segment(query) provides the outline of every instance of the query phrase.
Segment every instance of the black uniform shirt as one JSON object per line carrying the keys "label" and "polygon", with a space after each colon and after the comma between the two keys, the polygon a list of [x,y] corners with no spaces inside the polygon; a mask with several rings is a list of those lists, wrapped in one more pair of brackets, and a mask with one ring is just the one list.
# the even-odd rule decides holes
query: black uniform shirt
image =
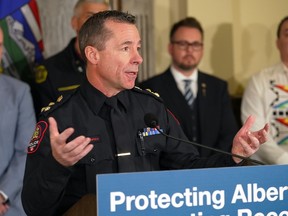
{"label": "black uniform shirt", "polygon": [[[215,156],[208,159],[199,159],[197,150],[194,146],[176,141],[165,137],[145,125],[144,118],[145,114],[152,113],[158,117],[158,122],[161,130],[169,135],[184,139],[186,138],[180,126],[171,113],[167,111],[161,99],[148,92],[137,88],[123,91],[110,99],[105,96],[85,80],[75,93],[51,107],[51,109],[43,113],[38,123],[33,137],[28,148],[29,153],[27,159],[22,197],[23,206],[29,215],[49,215],[56,211],[64,212],[84,195],[90,193],[96,193],[96,174],[103,173],[129,172],[208,167],[235,165],[231,157],[221,156]],[[78,136],[83,135],[91,138],[94,146],[91,152],[72,167],[63,167],[53,158],[51,151],[47,118],[51,115],[57,120],[59,133],[71,126],[75,129],[74,134],[69,138],[68,142]],[[116,116],[110,115],[113,111],[115,104],[117,109]],[[122,117],[118,120],[117,111]],[[120,156],[123,152],[125,156]]]}

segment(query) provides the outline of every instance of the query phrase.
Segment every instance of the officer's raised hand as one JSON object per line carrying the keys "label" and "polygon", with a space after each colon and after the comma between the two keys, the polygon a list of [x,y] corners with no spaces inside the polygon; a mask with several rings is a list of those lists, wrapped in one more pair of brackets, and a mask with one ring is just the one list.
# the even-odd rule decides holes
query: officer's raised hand
{"label": "officer's raised hand", "polygon": [[[233,154],[237,154],[246,157],[248,157],[254,154],[259,148],[261,144],[265,143],[268,139],[268,137],[269,125],[267,124],[261,129],[252,133],[250,130],[255,120],[255,116],[249,116],[242,127],[235,136],[233,141],[232,152]],[[234,161],[237,163],[241,162],[241,159],[234,157]]]}
{"label": "officer's raised hand", "polygon": [[89,144],[91,140],[90,138],[83,136],[79,136],[67,143],[67,139],[73,134],[74,130],[73,128],[69,128],[65,129],[62,133],[59,133],[56,120],[52,117],[49,117],[48,121],[49,121],[50,140],[51,144],[52,152],[53,157],[61,164],[66,167],[74,165],[76,163],[82,158],[86,155],[92,150],[93,146],[92,144]]}

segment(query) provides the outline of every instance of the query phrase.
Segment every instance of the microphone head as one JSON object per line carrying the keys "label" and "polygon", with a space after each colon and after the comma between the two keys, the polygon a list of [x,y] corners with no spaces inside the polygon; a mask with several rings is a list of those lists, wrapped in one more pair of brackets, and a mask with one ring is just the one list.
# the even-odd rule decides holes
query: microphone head
{"label": "microphone head", "polygon": [[158,126],[158,121],[157,117],[153,114],[151,113],[147,113],[146,115],[145,113],[144,120],[145,123],[148,127],[155,128]]}

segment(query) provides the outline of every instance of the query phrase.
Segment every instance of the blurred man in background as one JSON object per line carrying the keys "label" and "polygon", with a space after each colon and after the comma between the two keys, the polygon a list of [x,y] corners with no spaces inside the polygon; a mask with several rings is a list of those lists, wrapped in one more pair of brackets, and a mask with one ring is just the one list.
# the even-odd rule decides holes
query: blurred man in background
{"label": "blurred man in background", "polygon": [[[173,113],[179,121],[187,137],[192,141],[211,147],[226,151],[230,151],[233,138],[238,128],[232,108],[228,90],[227,82],[204,72],[197,68],[204,54],[204,31],[199,21],[193,17],[188,17],[172,25],[170,33],[170,42],[168,46],[168,51],[172,59],[171,66],[164,72],[141,83],[140,87],[150,89],[158,93],[168,107]],[[217,152],[202,148],[198,148],[200,155],[207,157]]]}
{"label": "blurred man in background", "polygon": [[71,27],[75,30],[76,36],[70,42],[66,48],[60,52],[52,56],[47,59],[41,64],[36,68],[36,84],[37,94],[35,95],[36,107],[36,113],[39,113],[42,107],[47,106],[51,102],[55,102],[60,95],[66,95],[70,93],[77,88],[80,84],[82,80],[85,75],[85,66],[84,62],[81,57],[79,48],[78,39],[78,33],[81,27],[86,20],[95,13],[109,9],[109,5],[106,1],[102,0],[79,0],[74,7],[74,11],[73,16],[71,20]]}

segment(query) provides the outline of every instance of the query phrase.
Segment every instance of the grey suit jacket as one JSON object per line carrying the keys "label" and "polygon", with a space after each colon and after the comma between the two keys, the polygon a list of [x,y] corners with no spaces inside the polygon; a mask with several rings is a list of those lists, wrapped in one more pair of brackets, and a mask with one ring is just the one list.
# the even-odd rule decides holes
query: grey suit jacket
{"label": "grey suit jacket", "polygon": [[29,86],[21,81],[5,75],[0,74],[0,190],[4,192],[9,198],[10,204],[10,208],[5,216],[20,216],[25,215],[21,202],[21,193],[26,157],[26,150],[30,139],[33,133],[35,125],[35,114],[31,95]]}

